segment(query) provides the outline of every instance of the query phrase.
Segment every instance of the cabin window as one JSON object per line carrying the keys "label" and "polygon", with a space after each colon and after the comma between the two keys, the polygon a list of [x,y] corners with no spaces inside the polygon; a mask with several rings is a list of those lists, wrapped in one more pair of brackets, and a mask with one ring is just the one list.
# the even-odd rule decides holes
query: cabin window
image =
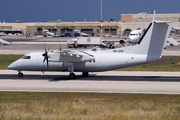
{"label": "cabin window", "polygon": [[20,59],[31,59],[31,56],[24,56]]}

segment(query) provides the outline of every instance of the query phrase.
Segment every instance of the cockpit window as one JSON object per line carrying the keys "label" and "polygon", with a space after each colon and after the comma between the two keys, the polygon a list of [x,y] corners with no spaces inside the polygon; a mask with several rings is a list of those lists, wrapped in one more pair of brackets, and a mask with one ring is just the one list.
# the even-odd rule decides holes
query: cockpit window
{"label": "cockpit window", "polygon": [[31,56],[24,56],[20,59],[31,59]]}
{"label": "cockpit window", "polygon": [[102,43],[106,43],[106,41],[102,41]]}

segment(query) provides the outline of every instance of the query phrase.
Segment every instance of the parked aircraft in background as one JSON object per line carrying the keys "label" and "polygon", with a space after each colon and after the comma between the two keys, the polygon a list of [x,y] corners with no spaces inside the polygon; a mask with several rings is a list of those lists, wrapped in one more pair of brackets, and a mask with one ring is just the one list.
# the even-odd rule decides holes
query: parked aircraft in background
{"label": "parked aircraft in background", "polygon": [[142,35],[143,31],[144,30],[138,29],[140,30],[132,30],[129,34],[128,38],[131,43],[137,43],[140,39]]}
{"label": "parked aircraft in background", "polygon": [[152,22],[147,29],[147,30],[143,35],[140,40],[135,46],[131,46],[122,48],[111,49],[107,50],[92,49],[86,50],[73,50],[65,49],[61,51],[61,49],[59,50],[49,52],[49,50],[47,51],[45,46],[45,53],[39,52],[30,53],[25,55],[21,58],[8,66],[8,69],[16,70],[19,72],[17,76],[22,77],[23,75],[22,71],[69,71],[69,78],[74,80],[75,76],[74,72],[81,72],[84,77],[88,77],[88,72],[95,72],[106,71],[123,68],[153,62],[160,59],[161,58],[161,54],[164,46],[164,43],[168,36],[170,32],[171,26],[162,21],[152,21]]}
{"label": "parked aircraft in background", "polygon": [[0,39],[0,43],[4,45],[10,45],[10,43],[9,42],[2,39]]}
{"label": "parked aircraft in background", "polygon": [[89,37],[91,36],[85,33],[79,31],[81,30],[74,30],[74,33],[78,33],[80,38],[80,36],[85,37]]}
{"label": "parked aircraft in background", "polygon": [[[145,28],[146,29],[141,30],[143,29],[133,30],[131,31],[128,37],[128,38],[131,43],[136,43],[134,44],[138,43],[138,42],[142,36],[144,31],[147,29]],[[165,46],[169,45],[172,46],[178,46],[178,42],[175,40],[170,36],[169,35],[165,43]]]}
{"label": "parked aircraft in background", "polygon": [[48,32],[50,31],[46,29],[42,31],[44,32],[44,33],[48,35],[52,36],[56,33]]}

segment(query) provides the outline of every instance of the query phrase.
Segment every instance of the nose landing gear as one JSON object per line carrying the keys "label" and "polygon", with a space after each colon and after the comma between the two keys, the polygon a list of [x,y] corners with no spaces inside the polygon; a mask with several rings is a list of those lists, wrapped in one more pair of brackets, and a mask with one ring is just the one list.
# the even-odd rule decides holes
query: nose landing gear
{"label": "nose landing gear", "polygon": [[22,71],[19,71],[18,76],[19,77],[23,77],[23,73],[20,72]]}

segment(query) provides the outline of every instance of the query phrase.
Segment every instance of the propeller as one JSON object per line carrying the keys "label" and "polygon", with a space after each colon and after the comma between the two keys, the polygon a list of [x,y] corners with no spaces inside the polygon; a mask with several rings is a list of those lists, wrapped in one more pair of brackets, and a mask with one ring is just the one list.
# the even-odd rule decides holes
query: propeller
{"label": "propeller", "polygon": [[61,51],[60,39],[59,42],[59,50]]}
{"label": "propeller", "polygon": [[47,63],[47,67],[49,67],[48,61],[49,63],[48,58],[48,54],[50,47],[47,52],[46,48],[46,44],[44,42],[45,49],[45,53],[42,54],[42,56],[44,56],[43,64],[44,63],[46,59]]}

